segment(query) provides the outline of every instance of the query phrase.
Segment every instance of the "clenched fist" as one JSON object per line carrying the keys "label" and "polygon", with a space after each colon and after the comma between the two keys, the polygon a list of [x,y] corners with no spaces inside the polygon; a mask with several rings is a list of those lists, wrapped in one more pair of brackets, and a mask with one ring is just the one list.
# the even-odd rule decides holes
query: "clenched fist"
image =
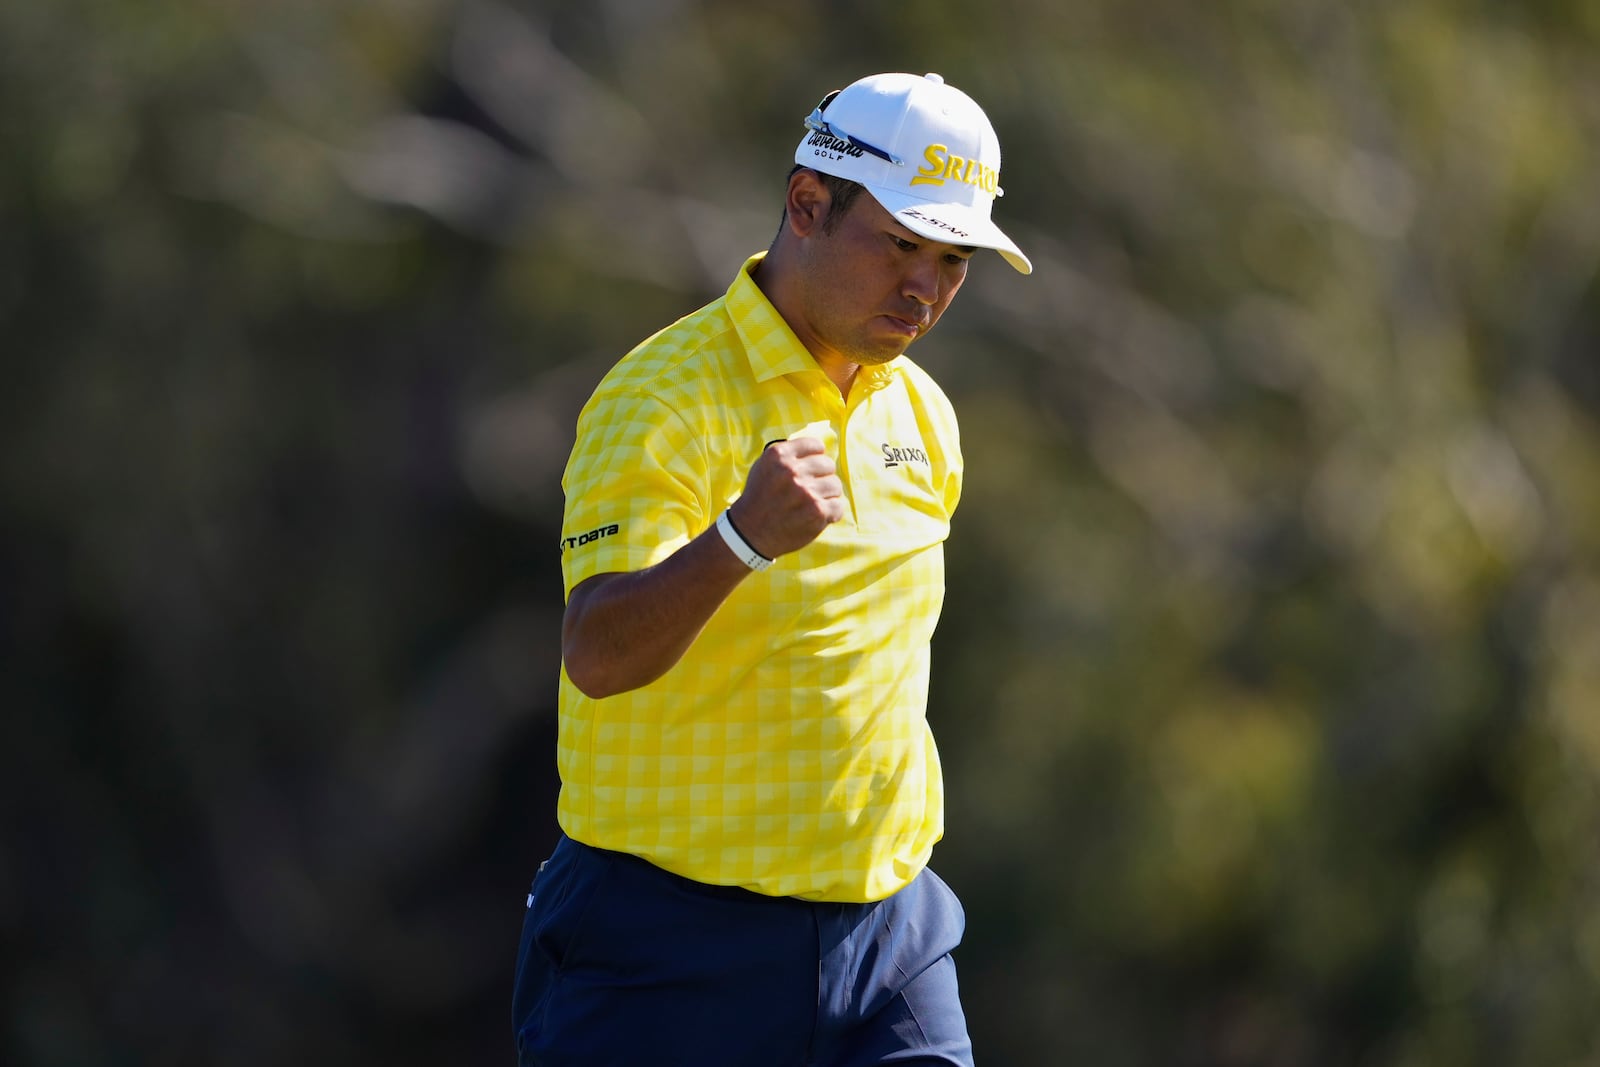
{"label": "clenched fist", "polygon": [[846,500],[834,460],[825,453],[823,442],[811,436],[771,443],[747,474],[743,493],[730,509],[732,521],[753,549],[771,559],[799,549],[815,540],[827,526],[845,516]]}

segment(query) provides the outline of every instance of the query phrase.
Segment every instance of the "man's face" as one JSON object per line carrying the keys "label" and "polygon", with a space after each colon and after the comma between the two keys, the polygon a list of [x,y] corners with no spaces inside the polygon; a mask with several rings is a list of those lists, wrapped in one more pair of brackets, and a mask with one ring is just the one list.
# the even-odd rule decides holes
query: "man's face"
{"label": "man's face", "polygon": [[792,324],[803,343],[825,364],[840,359],[859,365],[878,365],[892,360],[936,323],[963,282],[974,249],[930,240],[903,227],[870,194],[862,191],[841,216],[833,215],[831,227],[814,229],[803,242],[800,277],[802,322]]}

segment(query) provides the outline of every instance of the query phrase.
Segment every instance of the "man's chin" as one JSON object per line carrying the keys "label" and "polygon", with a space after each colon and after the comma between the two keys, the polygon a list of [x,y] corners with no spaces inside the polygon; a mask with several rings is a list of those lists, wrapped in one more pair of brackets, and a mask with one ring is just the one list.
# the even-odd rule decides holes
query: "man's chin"
{"label": "man's chin", "polygon": [[880,366],[892,361],[902,355],[912,342],[911,339],[893,344],[882,344],[868,347],[864,346],[852,354],[853,361],[861,366]]}

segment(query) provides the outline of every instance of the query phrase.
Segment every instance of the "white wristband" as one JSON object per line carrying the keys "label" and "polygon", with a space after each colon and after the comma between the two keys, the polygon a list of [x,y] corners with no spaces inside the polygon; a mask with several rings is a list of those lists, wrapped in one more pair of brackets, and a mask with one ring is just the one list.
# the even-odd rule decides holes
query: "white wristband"
{"label": "white wristband", "polygon": [[763,571],[770,567],[773,561],[753,549],[743,538],[733,526],[726,509],[717,519],[715,525],[726,544],[739,560],[752,570]]}

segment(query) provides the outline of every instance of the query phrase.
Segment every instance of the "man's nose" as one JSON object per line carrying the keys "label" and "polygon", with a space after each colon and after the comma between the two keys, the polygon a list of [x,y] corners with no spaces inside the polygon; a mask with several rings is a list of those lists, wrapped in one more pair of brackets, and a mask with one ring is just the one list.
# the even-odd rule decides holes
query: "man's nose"
{"label": "man's nose", "polygon": [[939,295],[939,272],[937,262],[919,259],[913,263],[906,273],[902,286],[903,294],[921,304],[932,306],[937,302]]}

